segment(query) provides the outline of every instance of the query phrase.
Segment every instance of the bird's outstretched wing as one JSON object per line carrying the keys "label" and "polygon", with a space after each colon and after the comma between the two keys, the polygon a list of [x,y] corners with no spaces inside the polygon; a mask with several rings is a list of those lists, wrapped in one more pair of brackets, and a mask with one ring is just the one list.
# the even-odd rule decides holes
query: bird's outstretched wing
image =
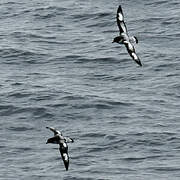
{"label": "bird's outstretched wing", "polygon": [[46,127],[46,128],[51,130],[54,134],[55,135],[59,134],[62,135],[62,133],[54,128],[52,127]]}
{"label": "bird's outstretched wing", "polygon": [[124,21],[124,15],[122,10],[121,5],[118,7],[116,19],[117,19],[117,24],[119,28],[120,34],[121,35],[123,33],[127,33],[127,29]]}
{"label": "bird's outstretched wing", "polygon": [[136,63],[140,66],[142,66],[141,62],[135,51],[135,49],[133,45],[129,42],[124,42],[124,43],[129,54]]}
{"label": "bird's outstretched wing", "polygon": [[62,159],[64,163],[64,165],[66,169],[67,170],[68,170],[69,164],[69,158],[68,151],[68,147],[63,147],[61,144],[59,148],[59,149]]}

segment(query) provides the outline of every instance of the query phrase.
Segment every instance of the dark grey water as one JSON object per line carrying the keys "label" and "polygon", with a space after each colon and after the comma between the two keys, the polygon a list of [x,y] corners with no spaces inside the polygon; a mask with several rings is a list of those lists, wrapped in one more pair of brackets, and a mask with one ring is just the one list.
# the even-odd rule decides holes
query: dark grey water
{"label": "dark grey water", "polygon": [[[91,180],[180,180],[180,174],[180,50],[180,4],[179,0],[155,0],[147,1],[139,0],[115,1],[111,2],[107,0],[96,1],[88,0],[42,0],[23,1],[13,0],[0,0],[0,137],[0,179],[5,180],[13,179],[34,180],[38,179]],[[142,68],[138,67],[131,59],[127,53],[125,47],[111,43],[114,36],[118,35],[118,30],[115,19],[117,7],[120,3],[123,8],[129,33],[138,37],[139,41],[136,50],[143,64]],[[70,164],[69,171],[66,172],[56,145],[45,145],[46,139],[54,135],[44,127],[53,126],[59,129],[66,135],[75,139],[75,143],[69,145]]]}

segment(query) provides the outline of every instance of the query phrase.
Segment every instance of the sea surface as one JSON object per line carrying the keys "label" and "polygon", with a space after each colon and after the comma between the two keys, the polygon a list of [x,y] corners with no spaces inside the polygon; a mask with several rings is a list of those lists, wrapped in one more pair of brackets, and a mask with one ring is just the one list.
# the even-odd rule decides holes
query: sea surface
{"label": "sea surface", "polygon": [[[141,0],[116,0],[112,1],[106,0],[22,0],[0,0],[0,180],[138,180],[180,180],[180,174],[180,0],[153,0],[149,1]],[[112,43],[113,38],[119,34],[116,22],[116,10],[121,3],[129,34],[137,36],[139,43],[135,45],[136,51],[141,60],[143,66],[139,67],[131,58],[123,45]],[[62,131],[63,135],[73,138],[75,142],[69,145],[69,152],[70,160],[69,171],[66,171],[58,149],[58,145],[52,144],[46,144],[46,140],[54,135],[45,126],[52,126]]]}

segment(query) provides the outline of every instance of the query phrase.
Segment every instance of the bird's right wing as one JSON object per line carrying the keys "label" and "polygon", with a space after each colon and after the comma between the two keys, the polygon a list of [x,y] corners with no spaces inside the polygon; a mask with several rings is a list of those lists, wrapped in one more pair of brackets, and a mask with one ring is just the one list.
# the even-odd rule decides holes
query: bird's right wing
{"label": "bird's right wing", "polygon": [[62,133],[54,128],[52,127],[46,127],[46,128],[51,130],[54,134],[55,135],[59,134],[62,135]]}
{"label": "bird's right wing", "polygon": [[60,145],[59,149],[62,159],[64,163],[64,165],[66,169],[67,172],[69,165],[69,161],[68,148],[63,147]]}
{"label": "bird's right wing", "polygon": [[129,42],[127,42],[125,41],[124,43],[129,54],[136,63],[140,66],[142,66],[141,62],[135,51],[135,49],[133,45]]}
{"label": "bird's right wing", "polygon": [[127,33],[127,29],[124,21],[124,15],[122,10],[121,5],[118,7],[116,19],[117,19],[117,24],[119,28],[120,34],[125,33]]}

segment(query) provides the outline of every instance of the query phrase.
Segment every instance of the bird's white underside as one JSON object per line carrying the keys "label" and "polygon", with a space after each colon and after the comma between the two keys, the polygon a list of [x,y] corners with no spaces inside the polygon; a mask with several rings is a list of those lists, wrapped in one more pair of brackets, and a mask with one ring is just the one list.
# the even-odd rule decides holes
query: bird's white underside
{"label": "bird's white underside", "polygon": [[62,144],[64,145],[62,146],[67,147],[67,144],[65,143]]}

